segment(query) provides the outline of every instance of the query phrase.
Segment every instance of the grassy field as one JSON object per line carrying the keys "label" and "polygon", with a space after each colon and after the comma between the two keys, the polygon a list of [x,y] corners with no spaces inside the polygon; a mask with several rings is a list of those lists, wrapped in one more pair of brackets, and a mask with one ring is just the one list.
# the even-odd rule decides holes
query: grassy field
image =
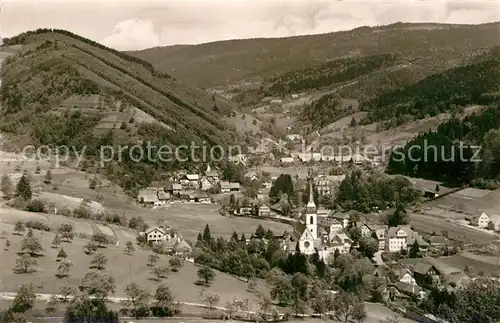
{"label": "grassy field", "polygon": [[[37,272],[30,274],[17,274],[13,272],[17,257],[16,253],[21,250],[20,243],[23,237],[11,234],[7,237],[11,243],[10,249],[5,250],[5,239],[1,240],[2,247],[0,252],[1,282],[1,291],[14,292],[18,290],[22,283],[31,282],[37,289],[37,293],[57,293],[58,288],[65,282],[78,286],[84,276],[89,270],[89,264],[93,257],[84,253],[83,246],[89,240],[77,239],[70,243],[63,243],[63,248],[74,265],[70,272],[70,277],[65,279],[58,279],[55,275],[58,265],[56,257],[58,250],[50,247],[54,235],[49,232],[34,231],[35,236],[39,237],[42,244],[45,249],[44,256],[38,258]],[[104,271],[115,279],[116,285],[115,297],[123,297],[126,285],[133,281],[153,292],[159,283],[151,279],[153,277],[147,264],[151,252],[137,248],[133,256],[125,255],[122,243],[121,247],[113,245],[99,249],[109,260]],[[175,297],[181,301],[200,302],[200,287],[194,284],[197,279],[197,266],[186,261],[179,272],[170,272],[164,282],[170,286]],[[221,305],[235,298],[242,299],[248,298],[252,301],[256,300],[255,295],[246,291],[247,287],[246,282],[218,271],[214,283],[207,289],[211,292],[219,294]],[[159,265],[168,266],[169,256],[160,256]],[[266,291],[265,285],[260,285],[259,289]]]}

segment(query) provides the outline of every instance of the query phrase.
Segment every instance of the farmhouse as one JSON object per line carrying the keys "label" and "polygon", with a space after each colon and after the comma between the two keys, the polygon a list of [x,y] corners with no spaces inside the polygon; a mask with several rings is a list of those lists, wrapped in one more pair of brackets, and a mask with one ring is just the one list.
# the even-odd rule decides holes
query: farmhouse
{"label": "farmhouse", "polygon": [[412,285],[416,284],[416,281],[412,272],[408,269],[404,268],[405,269],[400,269],[398,273],[398,281],[407,284]]}
{"label": "farmhouse", "polygon": [[230,184],[228,181],[221,181],[220,184],[220,189],[221,193],[227,193],[231,191]]}
{"label": "farmhouse", "polygon": [[180,196],[179,195],[182,189],[182,185],[179,183],[173,183],[171,186],[171,194],[176,196]]}
{"label": "farmhouse", "polygon": [[446,246],[448,243],[448,239],[444,236],[431,236],[429,239],[430,246],[435,247],[439,247]]}
{"label": "farmhouse", "polygon": [[208,180],[210,179],[206,176],[202,176],[202,177],[200,180],[200,189],[204,191],[206,191],[212,188],[214,184],[213,180]]}
{"label": "farmhouse", "polygon": [[490,218],[490,220],[488,224],[488,228],[491,230],[496,231],[500,231],[500,216],[496,215],[491,215]]}
{"label": "farmhouse", "polygon": [[290,164],[294,163],[294,159],[291,157],[282,157],[280,160],[281,163],[284,164]]}
{"label": "farmhouse", "polygon": [[385,242],[386,251],[391,252],[397,252],[403,249],[407,249],[407,245],[406,240],[410,232],[410,228],[405,226],[401,226],[397,227],[391,227],[388,231],[386,237],[386,244]]}
{"label": "farmhouse", "polygon": [[145,233],[144,234],[148,243],[160,243],[166,241],[166,233],[164,229],[160,227],[152,227],[143,232]]}
{"label": "farmhouse", "polygon": [[199,175],[197,174],[186,174],[181,178],[180,182],[184,188],[185,187],[198,188],[199,186]]}
{"label": "farmhouse", "polygon": [[[150,207],[158,206],[166,204],[166,200],[161,200],[159,199],[158,190],[155,188],[145,188],[147,189],[140,190],[137,198],[139,203],[141,203],[143,206]],[[164,195],[161,195],[162,198],[164,198]]]}
{"label": "farmhouse", "polygon": [[316,178],[315,185],[318,192],[319,196],[326,196],[331,195],[333,191],[334,185],[333,181],[329,180],[327,176],[326,175],[322,175]]}
{"label": "farmhouse", "polygon": [[487,228],[490,221],[490,217],[484,212],[482,212],[472,217],[472,224],[480,228]]}
{"label": "farmhouse", "polygon": [[236,182],[230,182],[229,184],[230,188],[230,191],[233,192],[239,192],[240,190],[240,183]]}
{"label": "farmhouse", "polygon": [[166,205],[167,201],[170,200],[170,193],[168,192],[166,192],[162,189],[161,189],[157,191],[158,201],[159,199],[159,205]]}
{"label": "farmhouse", "polygon": [[204,175],[210,182],[215,183],[219,181],[219,175],[217,171],[215,171],[211,170],[210,165],[208,164]]}
{"label": "farmhouse", "polygon": [[343,229],[347,228],[349,220],[349,215],[346,213],[336,213],[336,211],[335,210],[331,210],[328,216],[328,218],[338,220],[342,225]]}
{"label": "farmhouse", "polygon": [[264,204],[262,204],[258,209],[258,215],[261,216],[269,216],[270,212],[270,207],[268,205]]}

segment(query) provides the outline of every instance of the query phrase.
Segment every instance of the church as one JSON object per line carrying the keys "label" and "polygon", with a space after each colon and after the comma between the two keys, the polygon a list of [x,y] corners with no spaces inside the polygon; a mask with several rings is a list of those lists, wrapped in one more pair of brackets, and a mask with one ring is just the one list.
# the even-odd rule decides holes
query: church
{"label": "church", "polygon": [[297,248],[302,254],[311,255],[317,252],[320,258],[326,262],[329,257],[334,255],[336,249],[341,253],[349,253],[352,243],[351,239],[344,233],[334,230],[329,226],[318,224],[317,208],[314,200],[313,179],[310,175],[308,179],[309,191],[309,198],[305,208],[304,214],[299,217],[299,221],[295,224],[293,233],[288,241],[285,242],[284,249],[289,252],[296,252]]}

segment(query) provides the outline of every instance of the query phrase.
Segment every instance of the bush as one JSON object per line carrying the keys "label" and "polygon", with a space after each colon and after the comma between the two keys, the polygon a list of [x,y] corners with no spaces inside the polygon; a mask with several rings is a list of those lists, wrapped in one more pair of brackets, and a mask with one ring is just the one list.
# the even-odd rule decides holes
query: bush
{"label": "bush", "polygon": [[25,221],[25,226],[28,228],[36,230],[45,231],[51,231],[51,228],[42,222],[40,221],[35,221],[31,220],[26,222]]}
{"label": "bush", "polygon": [[29,212],[45,213],[46,211],[45,203],[39,200],[33,200],[29,202],[25,210]]}

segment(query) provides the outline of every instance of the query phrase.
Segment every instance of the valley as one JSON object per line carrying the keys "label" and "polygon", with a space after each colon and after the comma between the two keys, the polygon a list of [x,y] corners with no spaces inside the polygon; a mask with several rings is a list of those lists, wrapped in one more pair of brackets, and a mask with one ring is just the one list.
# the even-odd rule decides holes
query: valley
{"label": "valley", "polygon": [[[411,322],[441,318],[456,322],[489,322],[500,317],[499,251],[500,231],[500,103],[498,23],[475,25],[436,25],[400,23],[326,34],[274,39],[238,40],[121,52],[65,30],[40,29],[5,39],[0,49],[0,199],[0,322],[73,322],[69,316],[94,318],[114,323],[123,320],[198,320],[218,322],[226,319],[258,322],[301,321]],[[149,145],[176,150],[174,158],[166,161],[150,156]],[[469,159],[473,147],[481,147],[478,161],[462,158],[463,146]],[[56,148],[71,148],[74,153],[62,156]],[[103,147],[114,153],[112,158],[103,155]],[[479,310],[470,304],[487,304]]]}

